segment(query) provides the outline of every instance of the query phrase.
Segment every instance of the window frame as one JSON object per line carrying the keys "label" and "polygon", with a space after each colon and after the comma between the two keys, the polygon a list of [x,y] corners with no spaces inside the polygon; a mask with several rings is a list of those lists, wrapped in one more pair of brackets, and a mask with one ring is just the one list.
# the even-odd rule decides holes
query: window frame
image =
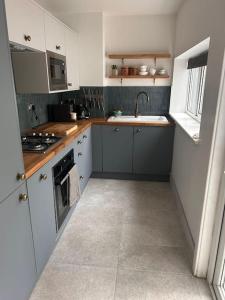
{"label": "window frame", "polygon": [[[207,65],[206,65],[195,68],[191,68],[187,70],[188,74],[187,94],[186,101],[186,105],[185,112],[194,119],[200,123],[201,119],[203,103],[205,87],[206,76],[207,70]],[[193,77],[197,75],[196,74],[192,74],[197,71],[195,70],[199,70],[199,73],[197,74],[198,80],[197,78],[197,83],[195,83],[195,88],[193,87],[194,83],[193,82]],[[195,106],[194,112],[190,110],[190,107],[192,103],[193,105],[193,101],[196,101]],[[193,96],[196,98],[193,100]]]}

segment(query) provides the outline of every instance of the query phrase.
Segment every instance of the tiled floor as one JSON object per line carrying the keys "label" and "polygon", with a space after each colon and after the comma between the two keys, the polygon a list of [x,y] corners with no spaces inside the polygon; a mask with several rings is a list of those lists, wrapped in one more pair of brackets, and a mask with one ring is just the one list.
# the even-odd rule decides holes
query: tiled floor
{"label": "tiled floor", "polygon": [[211,299],[209,288],[204,280],[194,278],[191,274],[191,265],[186,244],[177,213],[174,198],[168,183],[126,181],[95,179],[91,179],[58,244],[32,295],[30,300],[109,300],[113,299],[120,300],[207,300]]}

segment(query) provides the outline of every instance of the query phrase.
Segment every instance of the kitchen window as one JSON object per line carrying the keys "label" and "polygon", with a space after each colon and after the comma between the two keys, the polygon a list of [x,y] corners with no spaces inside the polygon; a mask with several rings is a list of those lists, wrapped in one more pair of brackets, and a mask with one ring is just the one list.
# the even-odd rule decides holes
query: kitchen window
{"label": "kitchen window", "polygon": [[207,64],[208,52],[205,52],[198,56],[193,58],[188,59],[188,81],[187,92],[186,109],[186,113],[188,114],[195,119],[200,122],[201,121],[201,117],[203,104],[203,99],[204,93],[205,83],[207,68]]}

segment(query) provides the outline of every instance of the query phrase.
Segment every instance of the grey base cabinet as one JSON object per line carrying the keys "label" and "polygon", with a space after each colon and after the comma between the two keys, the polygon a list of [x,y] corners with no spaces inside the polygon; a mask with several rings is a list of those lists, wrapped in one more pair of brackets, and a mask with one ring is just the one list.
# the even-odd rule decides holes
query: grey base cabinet
{"label": "grey base cabinet", "polygon": [[173,143],[174,127],[135,127],[134,130],[134,140],[133,163],[133,173],[136,174],[166,175],[170,174],[172,159]]}
{"label": "grey base cabinet", "polygon": [[31,219],[33,236],[36,262],[37,270],[38,275],[40,275],[54,248],[56,240],[56,228],[55,209],[54,198],[53,185],[52,170],[51,165],[47,164],[32,176],[32,177],[28,179],[27,184],[29,199]]}
{"label": "grey base cabinet", "polygon": [[171,168],[174,136],[174,127],[146,126],[122,126],[100,125],[94,125],[92,135],[93,141],[92,143],[93,151],[92,155],[93,159],[93,172],[92,176],[98,178],[112,178],[150,180],[168,181]]}
{"label": "grey base cabinet", "polygon": [[78,136],[78,137],[75,142],[74,148],[75,158],[75,163],[77,163],[80,177],[80,185],[82,193],[83,191],[86,186],[90,176],[92,172],[92,145],[91,128],[88,128],[88,129]]}
{"label": "grey base cabinet", "polygon": [[5,300],[23,300],[28,299],[37,278],[35,264],[34,249],[32,236],[29,206],[28,201],[19,201],[19,195],[27,192],[25,184],[24,184],[0,204],[0,245],[1,243],[0,252],[0,299]]}
{"label": "grey base cabinet", "polygon": [[103,126],[102,130],[102,134],[103,168],[103,172],[132,173],[132,164],[133,142],[133,127],[127,126],[110,126],[106,125],[108,126]]}
{"label": "grey base cabinet", "polygon": [[102,172],[103,170],[103,163],[102,158],[103,158],[102,139],[102,125],[93,125],[92,128],[92,168],[93,172]]}

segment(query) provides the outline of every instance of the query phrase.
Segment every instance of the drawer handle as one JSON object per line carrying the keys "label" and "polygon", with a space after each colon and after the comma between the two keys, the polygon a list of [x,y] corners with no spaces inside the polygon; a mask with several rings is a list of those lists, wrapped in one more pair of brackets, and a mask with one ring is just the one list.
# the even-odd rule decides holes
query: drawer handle
{"label": "drawer handle", "polygon": [[80,151],[78,154],[78,156],[82,156],[83,155]]}
{"label": "drawer handle", "polygon": [[60,45],[56,45],[56,50],[60,50],[61,48],[61,46]]}
{"label": "drawer handle", "polygon": [[82,176],[80,176],[80,180],[83,180],[85,178]]}
{"label": "drawer handle", "polygon": [[87,135],[83,135],[83,139],[87,139]]}
{"label": "drawer handle", "polygon": [[16,179],[17,177],[17,181],[22,181],[26,179],[26,177],[24,173],[18,173]]}
{"label": "drawer handle", "polygon": [[141,129],[138,128],[136,132],[139,133],[141,132]]}
{"label": "drawer handle", "polygon": [[70,83],[66,84],[70,87],[72,87],[72,83]]}
{"label": "drawer handle", "polygon": [[48,177],[47,174],[41,174],[40,176],[40,180],[47,180]]}
{"label": "drawer handle", "polygon": [[24,39],[25,41],[29,41],[30,43],[31,39],[31,36],[29,35],[24,35]]}
{"label": "drawer handle", "polygon": [[28,199],[28,198],[27,194],[20,194],[19,196],[19,200],[20,202],[25,201],[29,200]]}
{"label": "drawer handle", "polygon": [[79,144],[82,144],[82,141],[80,140],[79,139],[77,143]]}
{"label": "drawer handle", "polygon": [[114,130],[115,132],[119,132],[121,130],[119,128],[115,128]]}

